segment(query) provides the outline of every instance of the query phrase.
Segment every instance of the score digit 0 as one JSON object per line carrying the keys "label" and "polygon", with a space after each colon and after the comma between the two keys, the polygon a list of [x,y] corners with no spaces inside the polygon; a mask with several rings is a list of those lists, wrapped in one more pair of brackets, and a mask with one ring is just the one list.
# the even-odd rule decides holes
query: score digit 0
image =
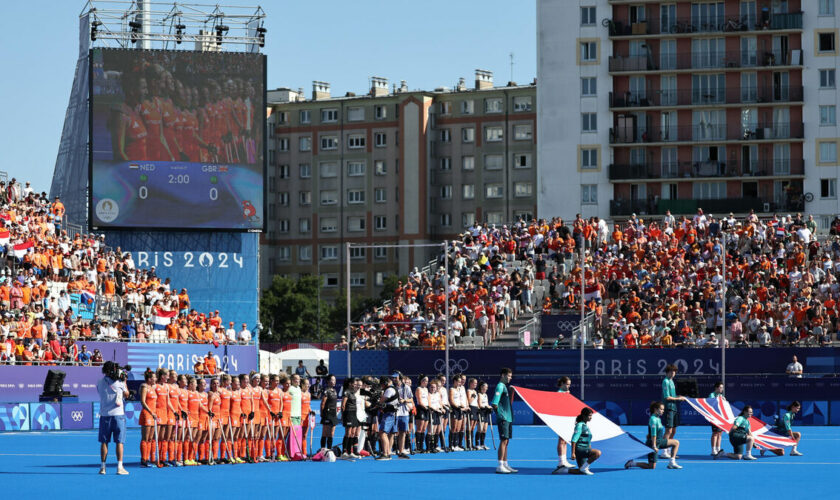
{"label": "score digit 0", "polygon": [[209,191],[209,196],[212,201],[216,201],[218,198],[218,193],[217,188],[213,187],[211,187]]}
{"label": "score digit 0", "polygon": [[140,186],[138,191],[138,195],[140,199],[147,199],[148,195],[148,190],[146,186]]}

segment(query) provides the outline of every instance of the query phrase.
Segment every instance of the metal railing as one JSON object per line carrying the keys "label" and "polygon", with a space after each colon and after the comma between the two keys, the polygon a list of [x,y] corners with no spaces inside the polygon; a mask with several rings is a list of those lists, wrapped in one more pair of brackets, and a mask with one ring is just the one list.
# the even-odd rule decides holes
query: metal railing
{"label": "metal railing", "polygon": [[640,127],[628,121],[625,126],[617,125],[610,129],[610,144],[635,144],[657,142],[710,142],[730,140],[745,141],[794,139],[804,139],[804,123],[759,123],[753,124],[746,128],[739,123],[727,124],[713,124],[674,126],[654,126]]}
{"label": "metal railing", "polygon": [[609,104],[611,108],[666,106],[674,106],[767,103],[775,102],[782,103],[799,102],[803,101],[803,85],[768,85],[766,86],[748,86],[707,89],[647,90],[643,91],[617,93],[609,92]]}
{"label": "metal railing", "polygon": [[669,34],[715,33],[739,33],[755,31],[778,30],[801,30],[803,12],[794,13],[772,14],[765,19],[755,15],[733,16],[718,15],[669,18],[656,17],[631,23],[628,17],[607,19],[603,23],[609,30],[609,37]]}
{"label": "metal railing", "polygon": [[610,57],[608,62],[609,72],[638,72],[668,70],[713,69],[762,67],[789,66],[802,66],[801,52],[773,50],[738,50],[734,51],[718,50],[682,52],[661,52],[654,46],[645,53],[640,54],[621,51]]}
{"label": "metal railing", "polygon": [[608,176],[610,180],[702,178],[717,177],[725,178],[738,177],[796,176],[804,174],[804,161],[801,157],[783,160],[756,160],[744,162],[738,160],[720,161],[689,161],[658,163],[654,162],[642,165],[626,164],[610,164],[608,168]]}
{"label": "metal railing", "polygon": [[675,215],[696,213],[697,208],[703,208],[704,211],[712,213],[745,213],[751,210],[758,212],[796,210],[794,202],[779,203],[763,198],[737,198],[715,199],[639,200],[622,199],[610,200],[610,216],[628,216],[632,214],[657,215],[664,215],[668,209]]}

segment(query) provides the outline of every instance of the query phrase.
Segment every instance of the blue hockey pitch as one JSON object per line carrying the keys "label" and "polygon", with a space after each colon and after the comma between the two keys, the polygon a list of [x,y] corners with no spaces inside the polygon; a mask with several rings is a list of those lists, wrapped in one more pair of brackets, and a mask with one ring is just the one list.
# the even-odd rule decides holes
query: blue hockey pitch
{"label": "blue hockey pitch", "polygon": [[[353,462],[317,463],[313,462],[225,465],[156,469],[139,468],[139,430],[130,430],[125,459],[130,476],[115,476],[115,461],[112,448],[106,476],[98,476],[98,445],[95,431],[71,431],[0,433],[0,467],[4,498],[89,498],[107,495],[117,498],[231,499],[258,495],[299,498],[428,498],[460,496],[465,499],[487,494],[491,498],[559,498],[568,494],[607,495],[617,499],[666,497],[670,499],[695,498],[780,498],[785,495],[837,498],[837,473],[840,469],[840,459],[835,454],[840,444],[840,427],[797,427],[803,434],[801,457],[767,456],[752,462],[710,459],[709,426],[681,427],[675,436],[681,440],[680,460],[683,470],[668,470],[662,460],[656,470],[603,469],[593,464],[594,476],[550,476],[556,464],[556,436],[544,426],[516,426],[508,462],[520,471],[514,475],[495,475],[495,450],[416,455],[409,460],[375,461],[369,458]],[[643,438],[644,428],[631,426],[624,429]]]}

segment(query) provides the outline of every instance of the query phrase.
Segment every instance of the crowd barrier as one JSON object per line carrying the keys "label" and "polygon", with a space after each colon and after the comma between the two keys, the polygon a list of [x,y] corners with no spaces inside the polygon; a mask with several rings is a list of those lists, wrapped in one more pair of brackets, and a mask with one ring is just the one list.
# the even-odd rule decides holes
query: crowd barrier
{"label": "crowd barrier", "polygon": [[[69,430],[83,430],[98,429],[99,421],[99,402],[86,402],[82,403],[0,403],[0,432],[17,431],[46,431]],[[142,407],[138,401],[125,401],[125,408],[126,424],[127,428],[139,428],[139,418]],[[318,414],[320,402],[313,399],[312,405],[313,410]]]}
{"label": "crowd barrier", "polygon": [[[80,342],[86,346],[90,352],[99,349],[105,361],[115,361],[121,365],[129,365],[133,368],[129,375],[129,380],[141,381],[146,368],[158,369],[162,367],[175,370],[181,373],[192,373],[196,362],[212,351],[219,370],[238,374],[258,370],[258,349],[252,345],[222,345],[218,346],[193,344],[151,344],[96,342]],[[64,390],[78,396],[80,401],[98,401],[96,390],[96,382],[102,377],[101,366],[14,366],[0,366],[0,402],[37,401],[42,391],[47,372],[51,369],[65,371]]]}

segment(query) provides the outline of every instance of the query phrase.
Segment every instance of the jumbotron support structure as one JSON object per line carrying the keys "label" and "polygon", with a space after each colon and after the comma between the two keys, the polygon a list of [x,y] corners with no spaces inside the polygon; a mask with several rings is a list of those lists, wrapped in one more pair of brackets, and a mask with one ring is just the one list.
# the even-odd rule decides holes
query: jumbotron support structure
{"label": "jumbotron support structure", "polygon": [[[79,16],[79,49],[73,84],[67,109],[50,190],[50,197],[59,196],[66,207],[65,227],[73,233],[91,227],[89,204],[91,189],[91,121],[89,99],[93,91],[91,72],[102,68],[91,68],[91,49],[160,50],[174,51],[260,53],[266,38],[265,13],[260,6],[249,7],[208,4],[151,1],[89,0]],[[146,261],[148,266],[157,266],[157,272],[188,289],[194,307],[202,310],[219,309],[224,317],[252,327],[258,323],[258,300],[259,296],[258,263],[259,234],[255,232],[158,230],[154,227],[135,230],[107,230],[109,244],[133,255],[137,262]],[[265,157],[265,140],[257,157]],[[264,92],[264,79],[256,85]]]}
{"label": "jumbotron support structure", "polygon": [[225,47],[248,46],[247,52],[257,52],[256,47],[264,47],[266,30],[264,26],[265,13],[260,6],[201,5],[192,3],[106,0],[89,0],[81,15],[89,17],[91,39],[93,46],[154,49],[177,49],[186,41],[186,47],[198,50],[221,50]]}

